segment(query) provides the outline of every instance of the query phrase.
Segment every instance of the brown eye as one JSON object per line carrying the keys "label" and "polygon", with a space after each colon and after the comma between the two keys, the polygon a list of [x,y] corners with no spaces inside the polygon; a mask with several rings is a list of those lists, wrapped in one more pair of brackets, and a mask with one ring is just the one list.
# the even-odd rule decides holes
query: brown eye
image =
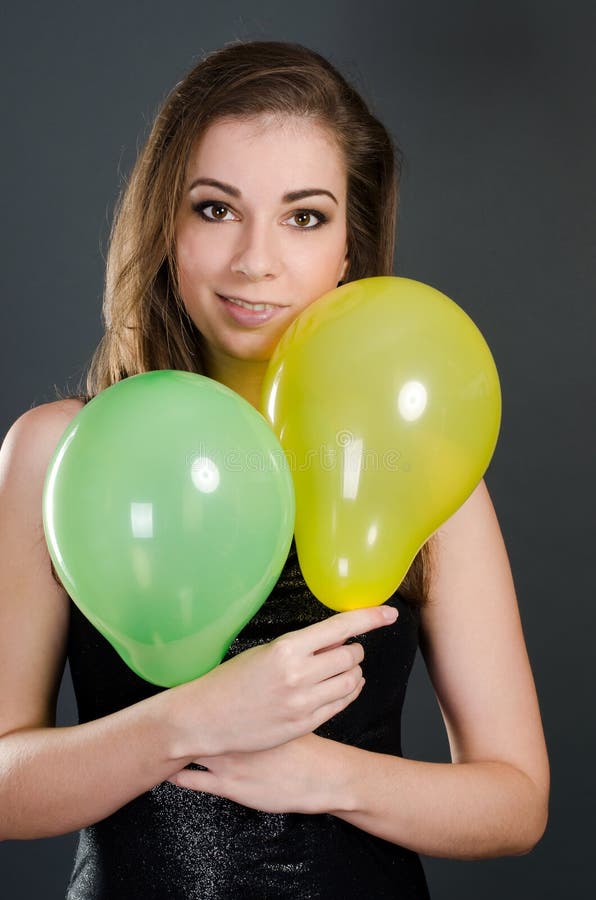
{"label": "brown eye", "polygon": [[208,219],[225,219],[226,215],[228,211],[228,207],[223,205],[223,203],[211,203],[203,207],[203,212],[207,209],[211,209],[211,215],[207,216]]}
{"label": "brown eye", "polygon": [[[223,204],[210,201],[206,201],[193,206],[193,209],[204,219],[208,221],[226,221],[226,214],[230,212],[229,208]],[[212,211],[207,214],[206,210]]]}
{"label": "brown eye", "polygon": [[304,209],[306,210],[300,210],[292,215],[291,219],[293,219],[297,222],[299,230],[313,230],[324,224],[327,220],[326,216],[322,213],[316,210]]}

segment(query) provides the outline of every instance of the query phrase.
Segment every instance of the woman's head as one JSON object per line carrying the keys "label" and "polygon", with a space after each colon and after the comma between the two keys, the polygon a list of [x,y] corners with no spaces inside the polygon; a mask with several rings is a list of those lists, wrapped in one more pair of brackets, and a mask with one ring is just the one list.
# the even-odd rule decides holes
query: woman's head
{"label": "woman's head", "polygon": [[[104,306],[106,332],[92,362],[87,386],[90,396],[125,376],[152,369],[176,368],[205,372],[204,337],[189,314],[181,296],[177,258],[176,236],[188,181],[188,169],[209,128],[225,122],[265,121],[275,123],[302,120],[303,131],[307,126],[328,138],[345,167],[345,220],[348,263],[342,281],[392,273],[399,156],[385,128],[369,111],[361,97],[322,56],[298,44],[258,41],[230,45],[207,56],[173,89],[160,110],[119,203],[109,249]],[[299,235],[306,242],[311,236]]]}
{"label": "woman's head", "polygon": [[[227,384],[258,406],[262,378],[269,359],[285,330],[301,311],[344,279],[349,265],[346,219],[347,176],[344,158],[332,134],[309,118],[262,114],[255,118],[218,119],[209,125],[193,149],[187,165],[185,190],[178,209],[175,237],[175,260],[179,293],[190,317],[204,339],[202,347],[207,374]],[[236,303],[266,304],[266,309],[250,311]]]}

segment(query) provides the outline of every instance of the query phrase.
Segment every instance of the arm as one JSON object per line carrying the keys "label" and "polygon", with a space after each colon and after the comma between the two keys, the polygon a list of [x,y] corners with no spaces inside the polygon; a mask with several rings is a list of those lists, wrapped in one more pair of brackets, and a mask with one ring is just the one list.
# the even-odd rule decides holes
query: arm
{"label": "arm", "polygon": [[497,520],[484,479],[466,502],[436,534],[429,604],[422,611],[420,646],[448,733],[452,764],[422,762],[340,746],[332,748],[344,773],[343,809],[333,814],[379,836],[428,855],[472,859],[521,854],[532,849],[544,833],[547,824],[550,780],[549,765],[536,691],[524,639],[509,562]]}
{"label": "arm", "polygon": [[197,758],[210,772],[184,770],[171,779],[175,784],[220,795],[254,808],[272,812],[329,813],[382,838],[430,856],[472,859],[524,854],[536,844],[544,833],[548,815],[549,767],[536,694],[523,636],[507,555],[486,487],[483,481],[465,504],[437,533],[429,604],[422,611],[421,647],[448,732],[452,763],[429,763],[367,751],[311,734],[266,751]]}
{"label": "arm", "polygon": [[175,754],[171,744],[177,718],[178,688],[170,689],[107,717],[82,725],[54,728],[56,699],[65,659],[68,618],[68,597],[53,580],[41,519],[41,494],[48,461],[66,425],[79,408],[75,401],[61,401],[29,410],[11,427],[0,453],[0,839],[22,839],[52,836],[71,831],[103,818],[163,780],[189,761]]}

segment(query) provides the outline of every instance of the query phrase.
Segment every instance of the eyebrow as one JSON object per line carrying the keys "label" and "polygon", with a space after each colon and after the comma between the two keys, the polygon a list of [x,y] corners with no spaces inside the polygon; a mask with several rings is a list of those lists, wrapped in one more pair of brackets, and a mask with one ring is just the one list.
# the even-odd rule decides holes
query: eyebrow
{"label": "eyebrow", "polygon": [[[320,195],[327,195],[338,205],[337,199],[330,191],[320,188],[308,188],[300,190],[287,192],[282,198],[282,202],[289,203],[297,201],[311,196]],[[219,189],[230,196],[237,198],[241,198],[241,192],[235,187],[231,185],[212,178],[197,178],[191,184],[188,190],[191,191],[198,185],[204,185],[218,188]]]}

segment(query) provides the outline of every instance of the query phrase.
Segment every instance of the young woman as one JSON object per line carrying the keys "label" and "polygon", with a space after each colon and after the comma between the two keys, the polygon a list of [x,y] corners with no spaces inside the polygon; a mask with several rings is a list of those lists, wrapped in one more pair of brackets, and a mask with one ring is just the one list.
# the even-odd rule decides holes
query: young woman
{"label": "young woman", "polygon": [[[118,380],[145,370],[176,368],[210,375],[258,406],[262,378],[277,340],[301,311],[340,282],[392,273],[399,156],[386,130],[344,78],[321,56],[299,45],[269,41],[232,44],[204,58],[171,93],[158,115],[117,210],[108,260],[104,306],[105,332],[88,372],[86,397],[59,400],[27,411],[12,425],[0,453],[0,838],[30,839],[82,829],[68,898],[201,898],[428,897],[419,854],[474,860],[529,852],[544,833],[548,814],[549,768],[539,709],[506,552],[485,481],[423,547],[399,589],[382,606],[335,614],[314,598],[302,580],[294,542],[279,581],[262,608],[237,637],[220,666],[188,684],[163,690],[138,678],[71,602],[51,567],[42,529],[41,498],[46,467],[62,432],[84,402]],[[428,763],[401,757],[400,719],[407,681],[419,645],[448,731],[452,763]],[[70,664],[81,724],[55,729],[55,701],[66,657]]]}

